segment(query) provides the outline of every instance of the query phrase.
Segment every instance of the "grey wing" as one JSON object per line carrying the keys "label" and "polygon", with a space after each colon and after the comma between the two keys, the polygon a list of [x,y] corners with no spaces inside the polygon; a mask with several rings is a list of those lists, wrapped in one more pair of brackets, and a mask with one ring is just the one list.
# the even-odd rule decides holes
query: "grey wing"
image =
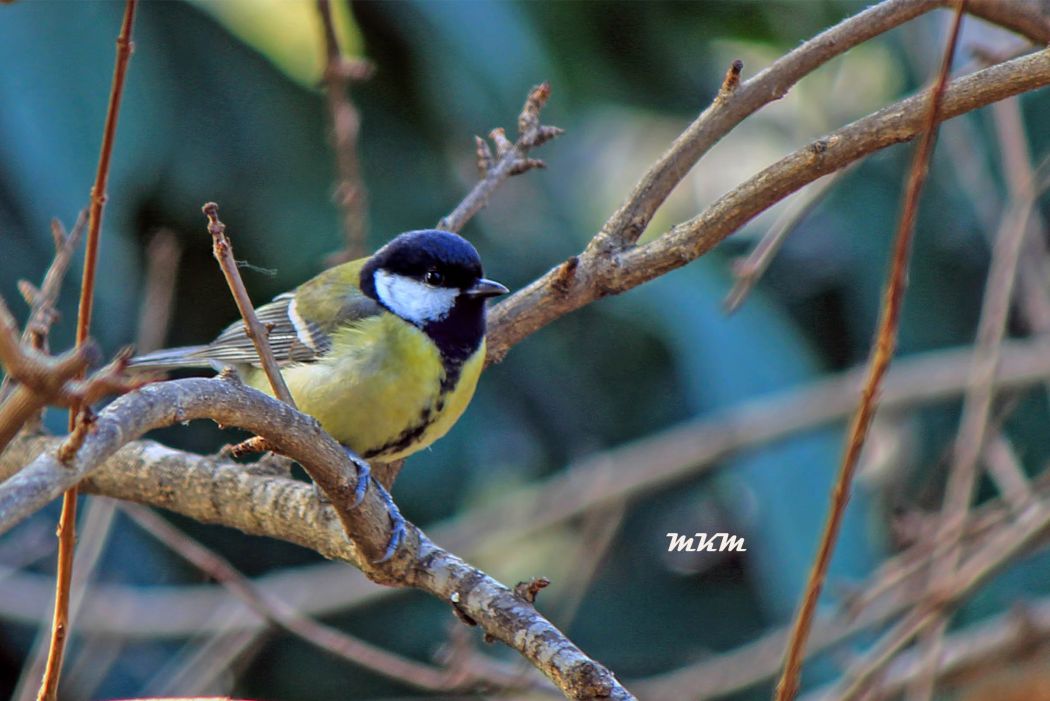
{"label": "grey wing", "polygon": [[[296,308],[294,293],[288,292],[275,297],[273,301],[257,309],[256,313],[261,323],[269,329],[269,342],[278,365],[312,362],[332,350],[331,332],[340,326],[377,313],[382,310],[376,304],[366,298],[348,300],[334,320],[326,327],[302,318]],[[259,364],[254,344],[247,335],[243,321],[237,321],[226,328],[213,342],[196,354],[198,357],[229,364]]]}

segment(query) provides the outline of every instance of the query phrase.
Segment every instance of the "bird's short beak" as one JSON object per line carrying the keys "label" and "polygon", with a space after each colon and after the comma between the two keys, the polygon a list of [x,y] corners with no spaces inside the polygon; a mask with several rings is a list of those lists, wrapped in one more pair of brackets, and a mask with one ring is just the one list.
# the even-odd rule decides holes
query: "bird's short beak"
{"label": "bird's short beak", "polygon": [[465,290],[464,294],[471,297],[487,298],[508,293],[509,289],[500,283],[489,279],[481,278],[473,286]]}

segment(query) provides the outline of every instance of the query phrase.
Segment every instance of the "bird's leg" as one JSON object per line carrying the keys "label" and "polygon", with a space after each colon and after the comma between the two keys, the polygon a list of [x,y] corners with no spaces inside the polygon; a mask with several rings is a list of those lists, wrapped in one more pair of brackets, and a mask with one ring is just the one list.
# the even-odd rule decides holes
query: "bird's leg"
{"label": "bird's leg", "polygon": [[357,472],[357,479],[354,501],[350,508],[356,508],[363,500],[366,494],[369,483],[372,483],[386,506],[391,519],[391,536],[383,555],[380,559],[375,561],[378,565],[391,559],[403,540],[406,532],[405,521],[387,489],[373,476],[370,465],[350,450],[344,447],[348,457],[354,465]]}
{"label": "bird's leg", "polygon": [[379,564],[391,559],[404,539],[406,532],[405,520],[401,514],[390,494],[378,481],[372,480],[388,510],[391,522],[391,535],[383,556],[374,563]]}

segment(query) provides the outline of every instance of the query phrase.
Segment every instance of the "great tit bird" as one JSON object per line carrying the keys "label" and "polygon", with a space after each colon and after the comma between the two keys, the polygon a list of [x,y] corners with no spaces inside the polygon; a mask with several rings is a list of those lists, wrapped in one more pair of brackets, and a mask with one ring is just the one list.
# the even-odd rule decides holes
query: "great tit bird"
{"label": "great tit bird", "polygon": [[[335,266],[256,310],[260,321],[270,328],[269,342],[298,409],[315,417],[329,434],[365,460],[394,461],[420,451],[447,433],[465,410],[475,390],[485,358],[485,299],[509,292],[502,284],[485,278],[477,251],[468,241],[453,233],[436,229],[402,233],[370,257]],[[273,395],[242,321],[231,324],[211,344],[163,350],[133,358],[131,367],[154,370],[201,367],[233,367],[247,384]],[[403,533],[403,521],[385,490],[377,483],[394,516],[394,534],[384,560],[394,553]],[[358,463],[358,502],[370,483],[367,467]]]}

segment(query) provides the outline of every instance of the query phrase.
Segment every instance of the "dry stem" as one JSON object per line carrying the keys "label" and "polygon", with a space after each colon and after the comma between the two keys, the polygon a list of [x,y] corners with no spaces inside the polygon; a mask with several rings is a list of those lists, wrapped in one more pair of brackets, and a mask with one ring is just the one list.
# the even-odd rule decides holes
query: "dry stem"
{"label": "dry stem", "polygon": [[862,390],[860,403],[851,425],[844,455],[832,494],[830,507],[818,550],[792,631],[785,657],[784,670],[776,691],[776,701],[791,701],[797,694],[804,650],[851,489],[852,479],[874,412],[881,382],[892,360],[896,345],[900,311],[907,284],[907,270],[919,196],[926,179],[942,102],[966,2],[959,0],[937,81],[930,94],[925,125],[914,156],[894,244],[891,268],[882,307],[876,340],[872,352],[868,377]]}
{"label": "dry stem", "polygon": [[352,80],[364,80],[372,74],[372,67],[366,60],[351,61],[342,52],[334,24],[330,0],[317,0],[317,10],[322,22],[326,62],[323,77],[326,99],[331,125],[331,139],[339,175],[339,181],[334,192],[334,198],[342,213],[344,235],[346,243],[345,249],[337,255],[333,263],[351,260],[366,255],[366,236],[368,217],[368,192],[361,174],[357,148],[361,119],[358,111],[348,95],[348,87]]}
{"label": "dry stem", "polygon": [[253,342],[262,367],[277,398],[294,408],[296,404],[283,378],[268,341],[269,333],[259,320],[239,273],[232,249],[232,244],[226,233],[226,226],[218,219],[218,204],[209,201],[201,208],[208,219],[208,230],[213,239],[213,254],[220,266],[244,322],[246,334]]}
{"label": "dry stem", "polygon": [[476,136],[478,164],[484,176],[453,211],[438,222],[437,228],[458,233],[472,217],[486,205],[488,200],[497,187],[509,177],[540,167],[545,167],[543,162],[527,157],[530,150],[562,134],[562,130],[556,127],[542,125],[539,118],[540,112],[550,96],[550,84],[542,83],[532,89],[518,118],[519,138],[513,144],[508,140],[503,129],[495,129],[489,134],[496,147],[496,154],[494,158],[485,141]]}
{"label": "dry stem", "polygon": [[[127,0],[121,28],[117,39],[116,59],[95,181],[90,196],[88,232],[77,321],[76,342],[78,347],[86,344],[90,329],[101,224],[113,146],[128,63],[133,49],[131,35],[137,0]],[[38,696],[39,701],[56,701],[66,639],[68,635],[68,611],[75,541],[75,526],[77,502],[76,486],[64,494],[57,531],[59,542],[55,605],[49,654]],[[69,429],[75,436],[79,411],[73,406],[69,416]]]}

